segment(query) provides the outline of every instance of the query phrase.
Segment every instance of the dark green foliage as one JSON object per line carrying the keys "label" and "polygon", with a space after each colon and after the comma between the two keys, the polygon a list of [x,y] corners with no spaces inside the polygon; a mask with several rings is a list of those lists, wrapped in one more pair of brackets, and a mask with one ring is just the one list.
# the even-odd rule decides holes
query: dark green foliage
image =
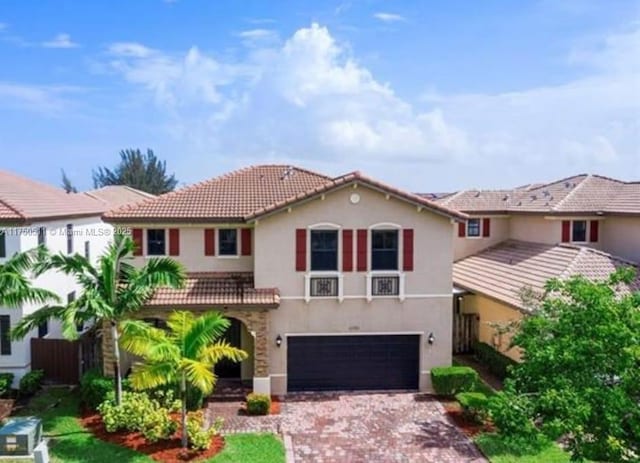
{"label": "dark green foliage", "polygon": [[101,167],[93,171],[93,181],[96,188],[112,185],[125,185],[149,193],[158,195],[174,190],[178,182],[175,178],[175,174],[168,175],[166,172],[166,162],[158,160],[153,151],[149,148],[144,155],[139,149],[128,149],[120,151],[120,163],[112,170],[106,167]]}
{"label": "dark green foliage", "polygon": [[511,377],[505,382],[505,390],[490,400],[492,420],[503,434],[517,436],[535,423],[538,430],[551,439],[564,437],[574,460],[621,461],[637,459],[640,454],[640,338],[640,294],[621,295],[617,290],[621,284],[629,284],[635,278],[632,269],[622,269],[611,275],[607,282],[593,282],[579,276],[565,281],[552,280],[547,285],[547,294],[537,312],[523,320],[513,342],[523,349],[523,363],[510,372]]}
{"label": "dark green foliage", "polygon": [[41,388],[44,377],[44,370],[32,370],[24,375],[20,380],[19,385],[19,391],[22,396],[30,396],[34,394]]}
{"label": "dark green foliage", "polygon": [[271,404],[271,400],[269,396],[265,394],[260,394],[252,393],[247,396],[246,401],[246,410],[249,415],[268,415],[270,410]]}
{"label": "dark green foliage", "polygon": [[61,185],[64,190],[68,193],[77,193],[78,191],[69,178],[66,174],[66,173],[63,168],[61,171],[62,177],[62,181]]}
{"label": "dark green foliage", "polygon": [[98,406],[107,399],[108,394],[114,390],[114,379],[103,376],[98,370],[91,370],[84,374],[80,381],[80,394],[81,400],[84,404],[92,409],[97,409]]}
{"label": "dark green foliage", "polygon": [[517,365],[517,362],[499,352],[488,344],[480,342],[475,342],[473,346],[475,357],[482,363],[487,366],[492,373],[503,381],[507,376],[510,367]]}
{"label": "dark green foliage", "polygon": [[11,391],[14,378],[14,374],[10,373],[0,373],[0,397],[4,397],[8,395]]}
{"label": "dark green foliage", "polygon": [[488,403],[488,399],[486,395],[480,392],[462,392],[455,395],[456,400],[459,402],[465,414],[469,417],[481,423],[485,418],[487,414]]}
{"label": "dark green foliage", "polygon": [[438,395],[447,396],[453,396],[460,392],[474,391],[476,385],[479,381],[478,373],[470,367],[462,366],[452,366],[450,367],[434,367],[431,371],[432,384],[435,391]]}

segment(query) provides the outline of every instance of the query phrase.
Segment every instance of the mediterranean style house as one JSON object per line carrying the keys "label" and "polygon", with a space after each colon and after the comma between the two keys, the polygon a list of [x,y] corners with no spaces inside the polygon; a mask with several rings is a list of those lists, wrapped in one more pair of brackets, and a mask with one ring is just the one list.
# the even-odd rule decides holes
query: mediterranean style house
{"label": "mediterranean style house", "polygon": [[[53,253],[61,252],[68,254],[81,253],[93,260],[99,256],[110,241],[112,227],[102,222],[101,216],[107,208],[105,203],[81,194],[68,194],[63,190],[0,170],[0,263],[16,253],[44,245]],[[22,341],[10,341],[9,332],[22,316],[39,309],[38,305],[26,303],[19,307],[0,307],[0,371],[14,373],[16,383],[31,367],[31,338],[62,338],[59,325],[53,322],[42,325]],[[57,294],[63,302],[75,298],[78,287],[74,279],[55,271],[50,271],[32,280],[34,286],[47,289]],[[88,328],[84,326],[79,327],[80,332]]]}
{"label": "mediterranean style house", "polygon": [[[519,319],[531,310],[522,296],[523,290],[541,294],[549,278],[564,278],[579,274],[598,280],[606,278],[615,269],[624,266],[638,267],[640,260],[640,182],[626,182],[596,175],[578,175],[549,183],[530,185],[509,190],[466,190],[446,195],[429,195],[440,205],[462,211],[470,216],[466,223],[460,222],[454,232],[454,256],[453,277],[455,297],[453,352],[467,351],[473,338],[487,343],[516,360],[521,356],[517,349],[509,349],[509,338],[494,328]],[[628,287],[619,289],[623,292],[640,290],[640,279]]]}
{"label": "mediterranean style house", "polygon": [[[133,205],[109,211],[103,217],[109,224],[129,226],[138,245],[136,261],[141,264],[150,256],[171,256],[184,264],[190,276],[184,289],[160,289],[139,315],[161,327],[170,312],[179,308],[198,312],[218,309],[232,320],[226,339],[249,353],[249,359],[238,365],[221,363],[216,370],[217,375],[251,381],[255,392],[282,394],[294,391],[352,389],[430,389],[430,368],[451,363],[453,229],[468,216],[417,195],[405,192],[355,172],[334,178],[285,164],[248,167]],[[105,374],[113,374],[110,342],[103,343]]]}

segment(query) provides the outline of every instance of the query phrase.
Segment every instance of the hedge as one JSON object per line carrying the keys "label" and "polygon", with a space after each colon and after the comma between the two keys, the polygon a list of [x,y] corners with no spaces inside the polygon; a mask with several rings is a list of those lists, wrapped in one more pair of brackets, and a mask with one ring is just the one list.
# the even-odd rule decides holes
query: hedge
{"label": "hedge", "polygon": [[475,342],[473,348],[475,355],[479,362],[487,366],[488,368],[494,375],[503,380],[507,377],[509,367],[517,365],[517,362],[499,352],[491,346],[482,342]]}
{"label": "hedge", "polygon": [[435,367],[431,369],[432,384],[435,391],[438,395],[449,396],[453,396],[460,392],[473,391],[479,381],[479,377],[476,371],[469,367],[463,366],[451,366],[449,367]]}
{"label": "hedge", "polygon": [[270,410],[271,404],[271,397],[265,394],[249,393],[246,399],[246,410],[249,415],[268,415]]}

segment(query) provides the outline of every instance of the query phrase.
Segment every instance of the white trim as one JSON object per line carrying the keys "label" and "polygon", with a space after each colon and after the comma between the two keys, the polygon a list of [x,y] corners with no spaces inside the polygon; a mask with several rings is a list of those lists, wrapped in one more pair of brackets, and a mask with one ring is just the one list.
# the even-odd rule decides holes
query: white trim
{"label": "white trim", "polygon": [[[446,298],[452,298],[454,294],[450,293],[444,294],[405,294],[405,299],[423,299]],[[346,300],[367,299],[366,295],[345,295],[342,297]],[[280,296],[280,300],[305,300],[304,296]],[[398,296],[377,296],[372,299],[374,300],[383,299],[398,299]],[[310,300],[325,300],[330,299],[334,300],[337,299],[333,297],[329,298],[317,298],[315,297]]]}
{"label": "white trim", "polygon": [[[222,259],[236,259],[240,257],[241,249],[241,234],[239,231],[240,229],[236,227],[215,227],[215,257]],[[221,229],[228,230],[236,230],[236,254],[220,254],[220,248],[219,232]]]}
{"label": "white trim", "polygon": [[315,229],[321,229],[330,228],[341,229],[342,227],[341,225],[329,222],[322,222],[314,224],[306,226],[308,227],[306,228],[310,230]]}
{"label": "white trim", "polygon": [[273,373],[269,375],[272,377],[285,377],[289,376],[285,373]]}
{"label": "white trim", "polygon": [[[471,217],[466,221],[465,230],[465,237],[469,239],[479,239],[483,238],[483,233],[484,217]],[[479,222],[478,231],[478,236],[474,235],[474,236],[469,235],[469,224],[472,220],[476,220]]]}
{"label": "white trim", "polygon": [[387,222],[380,222],[382,223],[377,223],[369,226],[368,228],[369,230],[376,229],[400,229],[404,228],[400,225],[395,223]]}
{"label": "white trim", "polygon": [[[338,271],[310,271],[305,273],[304,278],[304,288],[305,294],[303,298],[307,304],[312,300],[337,300],[341,303],[344,299],[344,276],[342,272]],[[336,277],[338,280],[338,293],[336,297],[331,296],[321,297],[315,296],[311,296],[310,292],[310,280],[315,277]]]}
{"label": "white trim", "polygon": [[[143,228],[143,247],[144,251],[143,256],[146,258],[160,258],[169,256],[169,247],[170,245],[169,240],[169,228],[161,227],[149,227],[147,228]],[[165,234],[164,244],[165,250],[164,254],[154,254],[152,255],[148,253],[148,230],[164,230]]]}
{"label": "white trim", "polygon": [[372,335],[376,336],[389,335],[413,335],[422,336],[426,334],[426,331],[396,331],[382,332],[378,331],[370,332],[354,332],[348,331],[346,332],[322,332],[284,333],[284,337],[297,337],[320,336],[355,336]]}
{"label": "white trim", "polygon": [[[582,245],[586,244],[590,242],[590,225],[588,219],[583,219],[577,218],[579,219],[570,219],[570,243]],[[573,241],[574,226],[575,222],[585,222],[585,241]]]}
{"label": "white trim", "polygon": [[[405,272],[398,270],[372,270],[366,273],[366,298],[369,303],[373,299],[383,298],[388,299],[399,299],[401,303],[406,299],[405,288]],[[374,296],[372,293],[372,281],[373,277],[386,276],[397,277],[399,278],[398,285],[398,295],[378,296]]]}

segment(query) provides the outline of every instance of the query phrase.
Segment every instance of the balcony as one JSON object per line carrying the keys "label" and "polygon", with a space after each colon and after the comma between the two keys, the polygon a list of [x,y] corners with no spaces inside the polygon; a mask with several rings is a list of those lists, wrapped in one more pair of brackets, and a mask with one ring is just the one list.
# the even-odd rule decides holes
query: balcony
{"label": "balcony", "polygon": [[367,294],[366,292],[367,301],[370,301],[374,298],[397,298],[401,301],[405,300],[404,283],[404,274],[400,272],[375,272],[373,273],[368,273],[366,277],[366,282]]}
{"label": "balcony", "polygon": [[308,302],[314,298],[325,298],[338,299],[341,303],[343,299],[343,278],[342,274],[335,272],[326,273],[320,272],[305,275],[305,301]]}

